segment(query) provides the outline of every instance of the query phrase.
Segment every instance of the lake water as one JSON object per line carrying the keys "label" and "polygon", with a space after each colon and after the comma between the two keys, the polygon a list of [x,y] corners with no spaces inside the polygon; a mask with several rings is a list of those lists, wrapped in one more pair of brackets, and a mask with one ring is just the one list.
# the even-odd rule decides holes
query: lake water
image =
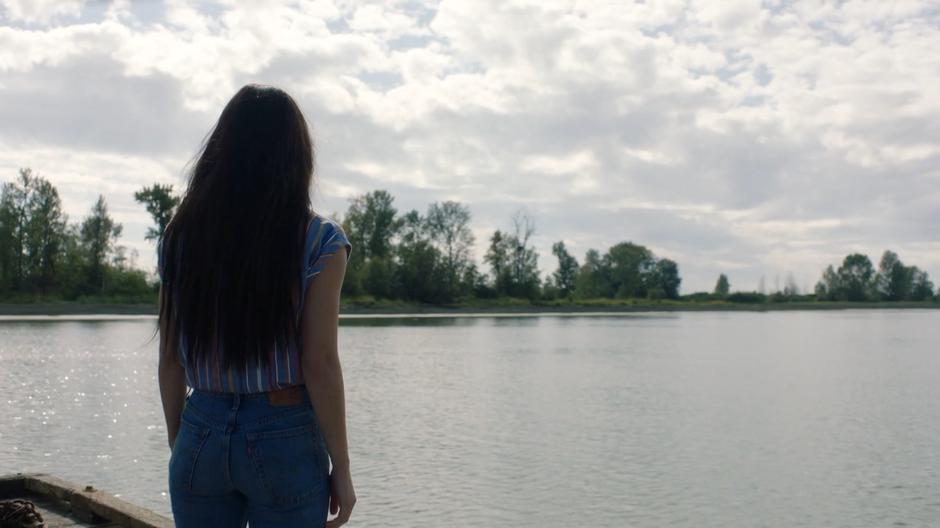
{"label": "lake water", "polygon": [[[875,311],[637,314],[596,317],[344,318],[339,333],[346,380],[351,456],[359,500],[351,526],[436,526],[849,527],[940,526],[940,310],[936,311]],[[111,321],[0,321],[0,473],[43,471],[106,490],[167,515],[170,511],[165,486],[168,453],[156,379],[156,340],[148,342],[154,319]]]}

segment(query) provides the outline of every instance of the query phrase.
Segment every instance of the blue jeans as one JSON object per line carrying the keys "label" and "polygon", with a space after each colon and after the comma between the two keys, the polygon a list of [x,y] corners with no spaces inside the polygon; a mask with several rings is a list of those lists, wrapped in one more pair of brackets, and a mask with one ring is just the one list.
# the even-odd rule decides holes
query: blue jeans
{"label": "blue jeans", "polygon": [[313,408],[306,390],[301,386],[294,389],[289,398],[269,398],[268,393],[256,394],[214,393],[195,390],[187,397],[169,464],[169,489],[174,519],[178,528],[200,527],[243,528],[248,522],[252,528],[324,526],[327,516],[330,492],[329,479],[329,459]]}

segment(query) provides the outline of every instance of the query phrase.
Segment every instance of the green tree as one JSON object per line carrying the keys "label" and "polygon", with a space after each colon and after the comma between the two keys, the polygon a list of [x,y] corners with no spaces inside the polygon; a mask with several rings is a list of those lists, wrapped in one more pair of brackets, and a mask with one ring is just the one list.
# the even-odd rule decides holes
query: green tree
{"label": "green tree", "polygon": [[875,270],[869,258],[862,254],[855,253],[845,257],[841,266],[835,271],[831,265],[826,268],[821,279],[816,285],[815,292],[818,300],[851,301],[855,302],[868,300],[878,295],[878,289],[875,278]]}
{"label": "green tree", "polygon": [[912,300],[919,301],[928,299],[933,296],[933,284],[926,273],[915,266],[905,266],[894,252],[885,251],[880,262],[878,271],[875,278],[875,286],[878,296],[882,299],[891,301]]}
{"label": "green tree", "polygon": [[508,242],[510,250],[511,270],[511,281],[509,294],[513,296],[534,299],[538,296],[540,283],[541,282],[537,265],[538,255],[531,243],[531,238],[535,233],[535,227],[534,220],[525,209],[519,209],[512,215],[511,219],[513,230]]}
{"label": "green tree", "polygon": [[831,264],[824,271],[820,280],[815,287],[815,293],[818,300],[838,300],[843,290],[840,278]]}
{"label": "green tree", "polygon": [[463,288],[469,295],[484,298],[492,297],[494,293],[493,289],[487,284],[485,275],[479,271],[475,262],[471,262],[469,266],[464,271],[462,279]]}
{"label": "green tree", "polygon": [[[464,248],[451,248],[451,253],[445,254],[448,246],[441,234],[441,218],[436,219],[433,223],[414,209],[403,216],[398,245],[396,250],[397,260],[395,277],[396,295],[404,299],[441,304],[455,301],[460,295],[471,294],[478,290],[483,294],[485,289],[481,284],[483,280],[473,262],[461,262],[464,258]],[[461,237],[458,228],[454,239],[458,241]],[[431,207],[428,214],[434,214],[435,208]],[[459,275],[455,275],[455,270],[459,270]]]}
{"label": "green tree", "polygon": [[46,293],[53,287],[65,234],[66,219],[61,210],[61,201],[55,187],[47,180],[33,173],[30,168],[19,169],[18,178],[12,183],[4,183],[0,192],[0,289],[10,291],[37,291]]}
{"label": "green tree", "polygon": [[37,176],[33,180],[27,203],[28,216],[26,230],[25,250],[27,258],[27,266],[30,282],[40,292],[47,293],[55,286],[56,274],[66,234],[65,229],[67,220],[61,209],[61,201],[55,188],[49,181]]}
{"label": "green tree", "polygon": [[552,253],[558,258],[558,268],[554,273],[552,286],[558,289],[558,294],[563,297],[569,297],[575,290],[579,267],[577,260],[569,253],[563,241],[559,241],[552,245]]}
{"label": "green tree", "polygon": [[[387,295],[389,285],[381,282],[389,277],[388,259],[392,258],[393,238],[401,226],[401,222],[393,205],[394,199],[391,194],[384,190],[375,190],[350,199],[350,203],[343,221],[343,228],[352,245],[360,249],[351,254],[343,287],[344,293],[357,295],[363,292],[381,296]],[[375,258],[384,261],[373,265],[368,263]]]}
{"label": "green tree", "polygon": [[677,263],[669,259],[659,259],[655,265],[655,270],[653,274],[654,278],[655,290],[658,296],[660,292],[665,298],[672,299],[679,299],[679,290],[681,283]]}
{"label": "green tree", "polygon": [[541,298],[547,300],[552,300],[557,299],[561,296],[560,291],[556,283],[554,274],[544,276],[540,286],[541,294]]}
{"label": "green tree", "polygon": [[444,296],[449,299],[453,299],[467,290],[461,279],[470,264],[470,251],[474,242],[474,237],[469,227],[471,216],[469,208],[457,202],[451,201],[440,203],[434,203],[430,205],[424,221],[429,240],[434,244],[440,253],[442,270],[444,283],[442,285]]}
{"label": "green tree", "polygon": [[646,247],[629,242],[623,242],[612,246],[604,257],[604,267],[608,269],[611,290],[607,295],[618,298],[644,298],[648,296],[649,287],[657,282],[649,280],[649,275],[655,271],[656,261],[651,251]]}
{"label": "green tree", "polygon": [[610,283],[609,272],[604,260],[596,249],[589,249],[586,254],[584,264],[580,266],[576,283],[575,293],[577,298],[588,299],[607,297],[612,297]]}
{"label": "green tree", "polygon": [[107,205],[103,196],[99,195],[98,199],[93,207],[89,216],[84,219],[81,228],[81,241],[86,258],[87,284],[92,292],[103,292],[105,274],[108,261],[117,240],[120,236],[122,231],[122,225],[114,222],[107,211]]}
{"label": "green tree", "polygon": [[399,242],[396,251],[397,261],[395,269],[395,295],[403,299],[431,303],[449,302],[453,300],[457,290],[451,279],[450,271],[446,269],[441,251],[435,246],[431,238],[431,230],[427,221],[417,210],[411,210],[403,216]]}
{"label": "green tree", "polygon": [[934,285],[926,272],[921,270],[915,266],[910,269],[912,287],[911,287],[910,300],[917,301],[923,301],[932,298],[934,294]]}
{"label": "green tree", "polygon": [[726,297],[730,292],[730,284],[728,279],[726,275],[723,273],[721,273],[717,281],[714,291],[715,295],[722,297]]}
{"label": "green tree", "polygon": [[534,226],[529,216],[521,210],[512,216],[513,231],[507,233],[497,229],[491,237],[488,249],[483,259],[490,266],[493,279],[495,294],[533,299],[538,296],[540,283],[537,266],[537,254],[529,241],[534,232]]}
{"label": "green tree", "polygon": [[0,293],[5,293],[12,289],[17,277],[17,261],[23,246],[18,246],[17,234],[18,222],[18,216],[16,212],[12,188],[12,184],[3,183],[0,189]]}
{"label": "green tree", "polygon": [[878,271],[875,277],[875,289],[878,297],[884,300],[897,301],[909,298],[911,293],[913,276],[909,267],[905,266],[894,252],[886,250],[883,254],[879,263]]}
{"label": "green tree", "polygon": [[7,292],[16,289],[19,285],[21,274],[22,243],[19,216],[16,206],[17,201],[15,196],[16,190],[13,184],[3,183],[0,199],[0,291]]}
{"label": "green tree", "polygon": [[0,253],[0,264],[4,287],[9,290],[21,290],[25,286],[27,274],[27,255],[26,251],[29,219],[29,199],[35,181],[30,168],[19,169],[17,180],[11,183],[4,183],[0,200]]}
{"label": "green tree", "polygon": [[356,197],[352,198],[344,220],[344,229],[351,243],[357,245],[360,249],[359,254],[366,260],[373,257],[386,257],[392,252],[393,238],[401,226],[400,220],[396,218],[397,210],[393,205],[394,199],[391,194],[384,190],[375,190]]}
{"label": "green tree", "polygon": [[381,257],[373,257],[366,262],[363,277],[365,289],[369,294],[379,298],[391,298],[393,290],[393,276],[394,270],[391,256],[383,256]]}
{"label": "green tree", "polygon": [[180,202],[180,198],[174,195],[172,185],[164,185],[156,183],[151,186],[143,188],[135,193],[134,197],[137,202],[145,205],[148,212],[153,218],[156,227],[149,227],[145,236],[146,240],[155,240],[161,235],[172,217],[174,211]]}
{"label": "green tree", "polygon": [[86,286],[87,274],[87,259],[82,242],[80,224],[71,223],[66,226],[63,247],[61,265],[57,273],[57,287],[62,296],[66,298],[74,298],[88,290]]}
{"label": "green tree", "polygon": [[846,256],[837,273],[839,280],[841,291],[839,296],[849,301],[864,301],[869,299],[873,286],[872,281],[874,274],[874,268],[869,258],[865,255],[856,253]]}
{"label": "green tree", "polygon": [[512,266],[511,255],[515,248],[515,246],[512,242],[509,235],[497,229],[490,238],[490,243],[487,251],[484,257],[484,261],[490,266],[493,279],[493,287],[497,295],[504,295],[509,293],[510,287],[512,280]]}

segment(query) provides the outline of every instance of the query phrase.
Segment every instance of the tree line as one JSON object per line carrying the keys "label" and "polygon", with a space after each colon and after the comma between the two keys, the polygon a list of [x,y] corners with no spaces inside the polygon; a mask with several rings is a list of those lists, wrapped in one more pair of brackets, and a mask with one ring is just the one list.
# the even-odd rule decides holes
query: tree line
{"label": "tree line", "polygon": [[927,273],[916,266],[906,266],[895,253],[887,249],[882,255],[878,268],[876,270],[868,256],[857,253],[847,255],[837,270],[831,265],[826,268],[815,288],[815,294],[818,299],[837,301],[922,301],[934,297],[934,286]]}
{"label": "tree line", "polygon": [[838,268],[828,265],[812,292],[801,293],[792,275],[787,278],[785,286],[769,294],[764,291],[763,278],[757,291],[743,291],[731,292],[729,278],[724,274],[720,274],[712,294],[700,293],[689,296],[699,300],[722,300],[751,303],[764,302],[816,301],[868,302],[897,302],[901,301],[918,302],[930,300],[940,300],[940,291],[937,291],[927,272],[915,266],[906,266],[894,251],[886,250],[882,256],[877,270],[868,256],[858,253],[847,255]]}
{"label": "tree line", "polygon": [[[681,279],[677,262],[656,256],[648,247],[629,241],[618,242],[603,252],[590,248],[580,263],[561,240],[551,246],[556,269],[544,275],[538,268],[538,252],[533,244],[536,222],[524,208],[511,213],[506,226],[496,229],[486,238],[482,270],[471,254],[476,241],[470,226],[472,218],[468,205],[454,201],[432,202],[423,213],[415,209],[400,213],[389,191],[375,190],[351,198],[344,215],[335,214],[353,246],[342,291],[351,298],[397,300],[436,304],[465,302],[477,299],[520,298],[530,302],[600,299],[680,299]],[[148,273],[136,267],[136,253],[119,244],[123,226],[113,220],[102,195],[82,220],[72,223],[62,211],[61,200],[55,186],[26,167],[0,189],[0,300],[105,299],[110,302],[152,302],[159,284],[148,280]],[[849,254],[838,269],[828,266],[814,292],[801,294],[791,276],[783,289],[768,295],[763,291],[732,293],[729,278],[721,273],[713,292],[685,295],[683,300],[722,300],[741,302],[809,300],[846,301],[920,301],[934,297],[934,287],[925,271],[903,264],[895,253],[886,250],[876,271],[866,255]],[[164,230],[180,200],[170,185],[152,184],[133,194],[154,220],[145,237],[154,242]]]}
{"label": "tree line", "polygon": [[508,227],[494,230],[488,238],[483,260],[488,269],[481,270],[470,254],[476,240],[470,228],[471,213],[467,205],[452,201],[431,203],[424,213],[414,209],[400,214],[394,204],[394,197],[385,190],[374,190],[353,198],[342,220],[343,227],[354,248],[347,269],[343,292],[351,295],[442,304],[477,298],[516,297],[532,301],[568,298],[617,298],[678,299],[681,281],[678,265],[671,260],[658,258],[647,247],[629,242],[617,243],[602,255],[595,249],[588,251],[583,266],[569,252],[563,241],[554,242],[551,250],[558,263],[556,271],[542,277],[537,265],[539,255],[533,244],[536,227],[534,220],[523,208],[510,215]]}
{"label": "tree line", "polygon": [[[476,240],[470,228],[472,215],[467,205],[454,201],[434,202],[423,213],[413,209],[400,215],[389,192],[376,190],[351,198],[344,215],[335,214],[354,247],[343,286],[345,295],[441,304],[477,299],[512,297],[534,301],[550,299],[615,298],[678,299],[681,280],[676,262],[658,258],[648,248],[628,241],[616,244],[603,254],[592,248],[581,265],[561,240],[551,247],[559,267],[543,277],[537,266],[538,253],[532,242],[536,231],[534,219],[522,208],[510,216],[508,226],[494,231],[488,238],[483,271],[470,255]],[[86,217],[74,224],[63,211],[59,193],[49,181],[25,167],[13,182],[4,183],[0,189],[0,300],[105,299],[124,302],[151,301],[159,284],[147,281],[148,273],[136,268],[136,253],[119,244],[123,229],[109,214],[105,198],[101,195]],[[146,239],[155,241],[168,223],[180,199],[169,185],[156,184],[139,189],[133,196],[153,217],[154,225],[147,230]]]}
{"label": "tree line", "polygon": [[122,231],[122,225],[114,221],[101,194],[86,216],[78,222],[72,222],[62,210],[62,203],[57,189],[46,179],[26,168],[20,169],[14,181],[4,183],[0,189],[0,298],[18,301],[99,298],[128,302],[138,302],[153,299],[153,286],[147,282],[147,274],[135,267],[136,251],[128,252],[126,247],[118,244]]}

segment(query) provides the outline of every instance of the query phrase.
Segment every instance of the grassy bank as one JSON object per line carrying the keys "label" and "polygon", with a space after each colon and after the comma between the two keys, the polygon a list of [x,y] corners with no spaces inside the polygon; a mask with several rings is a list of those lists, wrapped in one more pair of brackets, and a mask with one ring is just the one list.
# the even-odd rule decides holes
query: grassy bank
{"label": "grassy bank", "polygon": [[508,313],[605,312],[692,311],[766,311],[811,310],[878,309],[940,309],[940,302],[931,301],[921,302],[850,302],[812,301],[750,303],[737,303],[725,301],[697,301],[667,300],[655,301],[640,299],[605,299],[531,302],[523,299],[508,299],[478,300],[447,305],[429,305],[396,301],[358,299],[343,303],[342,313],[356,314],[383,313]]}
{"label": "grassy bank", "polygon": [[[416,313],[440,314],[483,313],[619,312],[676,311],[753,311],[817,310],[872,309],[940,309],[940,302],[933,301],[919,302],[847,302],[813,301],[742,303],[723,301],[709,301],[667,300],[657,301],[629,299],[560,300],[554,301],[530,302],[524,299],[507,298],[471,301],[444,305],[433,305],[364,297],[344,300],[340,312],[346,314],[383,314]],[[91,315],[102,314],[139,315],[156,314],[156,304],[152,302],[117,302],[98,299],[79,301],[59,301],[0,303],[0,315]]]}

